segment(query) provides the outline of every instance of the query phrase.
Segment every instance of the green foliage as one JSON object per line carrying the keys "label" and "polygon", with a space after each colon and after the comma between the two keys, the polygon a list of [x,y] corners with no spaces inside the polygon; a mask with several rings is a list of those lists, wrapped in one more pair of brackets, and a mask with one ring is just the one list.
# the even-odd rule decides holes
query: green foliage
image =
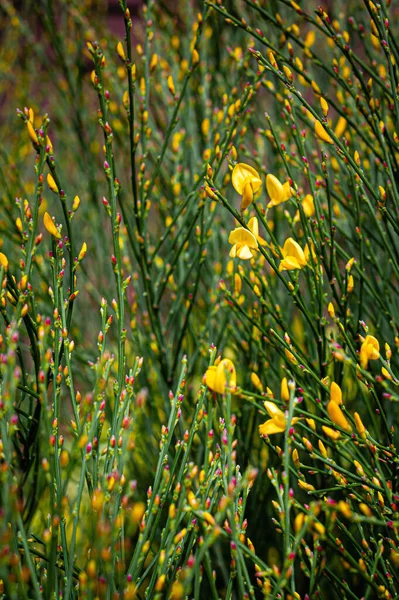
{"label": "green foliage", "polygon": [[125,37],[118,40],[108,32],[104,5],[63,1],[57,13],[51,0],[25,4],[19,11],[7,0],[1,6],[0,94],[2,99],[0,305],[0,456],[1,460],[0,593],[4,598],[171,599],[196,598],[399,598],[398,411],[399,137],[397,14],[390,3],[350,2],[327,9],[288,1],[183,2],[174,8],[149,0],[140,15],[132,18],[125,0],[121,0],[119,18]]}

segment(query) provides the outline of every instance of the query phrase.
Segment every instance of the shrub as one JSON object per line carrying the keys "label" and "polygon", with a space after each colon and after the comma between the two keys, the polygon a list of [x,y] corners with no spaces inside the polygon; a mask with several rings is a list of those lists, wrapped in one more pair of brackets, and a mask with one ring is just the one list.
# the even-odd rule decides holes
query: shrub
{"label": "shrub", "polygon": [[2,4],[2,184],[0,430],[1,467],[0,584],[4,598],[288,598],[398,598],[399,590],[398,439],[396,429],[398,393],[399,147],[397,10],[388,3],[352,2],[329,9],[292,1],[197,2],[174,9],[151,1],[133,19],[125,0],[120,0],[121,37],[110,35],[101,5],[60,3],[59,15],[47,0],[18,10],[7,0]]}

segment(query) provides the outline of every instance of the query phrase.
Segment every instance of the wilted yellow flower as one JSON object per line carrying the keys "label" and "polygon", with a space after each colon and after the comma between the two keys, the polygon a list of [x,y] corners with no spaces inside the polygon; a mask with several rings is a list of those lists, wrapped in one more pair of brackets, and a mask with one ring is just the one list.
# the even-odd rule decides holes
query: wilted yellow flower
{"label": "wilted yellow flower", "polygon": [[304,252],[297,242],[291,237],[286,240],[282,249],[281,248],[283,259],[279,266],[279,271],[300,269],[307,264],[306,258]]}
{"label": "wilted yellow flower", "polygon": [[230,251],[229,256],[233,258],[236,257],[247,260],[253,257],[253,252],[258,250],[258,244],[263,245],[267,243],[258,235],[259,229],[257,217],[252,217],[248,223],[248,230],[242,227],[238,227],[231,232],[229,236],[229,243],[234,245],[233,246]]}
{"label": "wilted yellow flower", "polygon": [[[274,403],[269,401],[265,401],[264,405],[268,413],[271,418],[264,423],[259,426],[259,433],[262,435],[269,435],[277,433],[285,432],[287,422],[283,411],[280,410]],[[293,425],[299,420],[295,416],[292,420]]]}
{"label": "wilted yellow flower", "polygon": [[238,163],[234,168],[232,174],[232,182],[234,189],[242,196],[241,207],[242,211],[252,203],[254,194],[260,187],[262,183],[258,172],[252,167],[244,163]]}
{"label": "wilted yellow flower", "polygon": [[266,186],[268,194],[270,198],[270,201],[266,208],[270,208],[276,206],[288,200],[291,196],[291,190],[289,180],[283,184],[274,175],[269,173],[266,178]]}
{"label": "wilted yellow flower", "polygon": [[377,360],[380,356],[380,346],[378,340],[373,336],[367,335],[363,342],[361,346],[360,353],[360,361],[362,368],[366,369],[368,365],[368,360]]}
{"label": "wilted yellow flower", "polygon": [[[228,386],[229,391],[234,391],[236,388],[236,371],[233,362],[229,359],[226,358],[221,360],[219,364],[210,366],[205,373],[205,384],[212,390],[219,393],[224,394]],[[226,372],[230,374],[227,378]]]}
{"label": "wilted yellow flower", "polygon": [[45,212],[43,217],[44,225],[47,231],[53,236],[58,239],[61,239],[61,235],[48,212]]}

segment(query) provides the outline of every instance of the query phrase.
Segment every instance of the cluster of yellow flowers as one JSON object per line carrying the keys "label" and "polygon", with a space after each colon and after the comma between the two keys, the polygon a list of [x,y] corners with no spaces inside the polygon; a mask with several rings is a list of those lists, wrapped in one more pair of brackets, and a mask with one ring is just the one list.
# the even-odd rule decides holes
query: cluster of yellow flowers
{"label": "cluster of yellow flowers", "polygon": [[[259,235],[259,227],[257,217],[252,217],[247,224],[247,227],[237,227],[230,233],[229,242],[232,246],[230,257],[237,257],[243,260],[250,260],[259,248],[268,244]],[[235,190],[242,196],[241,205],[241,211],[245,210],[252,202],[262,183],[259,173],[252,167],[244,163],[237,163],[232,172],[232,183]],[[281,249],[282,259],[279,266],[279,271],[301,269],[308,264],[310,253],[308,243],[303,250],[298,242],[289,236]],[[270,172],[266,177],[266,187],[270,200],[266,208],[272,208],[285,202],[291,198],[292,192],[289,181],[282,183]],[[309,193],[303,200],[303,209],[306,216],[310,217],[314,212],[314,199]],[[299,220],[299,211],[294,218],[295,222]]]}

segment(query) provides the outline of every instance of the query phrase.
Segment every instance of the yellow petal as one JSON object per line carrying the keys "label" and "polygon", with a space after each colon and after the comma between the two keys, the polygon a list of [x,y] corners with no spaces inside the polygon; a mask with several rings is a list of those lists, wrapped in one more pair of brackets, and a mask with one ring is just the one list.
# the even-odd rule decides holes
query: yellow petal
{"label": "yellow petal", "polygon": [[288,258],[282,260],[280,263],[279,268],[279,272],[286,270],[292,270],[301,269],[301,265],[297,259],[293,257],[286,257]]}
{"label": "yellow petal", "polygon": [[285,196],[285,200],[287,200],[292,197],[291,188],[289,181],[286,181],[283,185],[283,189]]}
{"label": "yellow petal", "polygon": [[38,144],[38,138],[33,126],[30,120],[26,121],[26,122],[28,133],[29,136],[34,145]]}
{"label": "yellow petal", "polygon": [[253,200],[253,191],[250,183],[246,183],[244,187],[241,204],[240,209],[241,207],[241,211],[245,210],[252,202]]}
{"label": "yellow petal", "polygon": [[379,354],[380,346],[378,341],[375,337],[371,335],[367,335],[364,341],[364,344],[371,347],[372,348]]}
{"label": "yellow petal", "polygon": [[3,266],[7,271],[8,267],[8,260],[5,254],[0,252],[0,265]]}
{"label": "yellow petal", "polygon": [[354,414],[354,419],[357,431],[362,438],[366,437],[365,434],[366,428],[365,428],[360,416],[356,411]]}
{"label": "yellow petal", "polygon": [[281,382],[280,392],[281,398],[284,401],[288,402],[290,397],[290,396],[287,379],[288,378],[284,377]]}
{"label": "yellow petal", "polygon": [[279,180],[273,174],[269,173],[266,178],[266,186],[268,194],[271,200],[268,207],[277,205],[287,200],[287,190],[283,186]]}
{"label": "yellow petal", "polygon": [[330,400],[334,402],[339,405],[342,404],[342,392],[340,386],[334,382],[331,383],[330,392]]}
{"label": "yellow petal", "polygon": [[281,433],[285,431],[285,426],[282,427],[273,420],[271,419],[260,425],[259,426],[259,433],[262,435],[269,435],[277,433]]}
{"label": "yellow petal", "polygon": [[234,188],[239,194],[243,194],[245,185],[249,183],[254,193],[260,188],[262,182],[258,173],[254,168],[244,163],[238,163],[234,168],[232,174],[232,183]]}
{"label": "yellow petal", "polygon": [[44,219],[44,225],[47,231],[53,236],[58,239],[61,239],[61,235],[59,232],[52,219],[48,212],[46,212],[45,211],[43,221]]}
{"label": "yellow petal", "polygon": [[257,217],[252,217],[247,224],[248,228],[255,237],[259,245],[263,246],[267,245],[267,243],[263,238],[259,236],[259,226]]}
{"label": "yellow petal", "polygon": [[327,406],[327,411],[332,422],[342,428],[348,431],[351,430],[351,427],[340,407],[336,402],[330,401]]}
{"label": "yellow petal", "polygon": [[123,62],[124,60],[125,62],[126,58],[124,50],[123,45],[121,42],[118,42],[116,49],[118,55]]}
{"label": "yellow petal", "polygon": [[335,441],[339,439],[341,435],[340,432],[333,429],[329,427],[323,425],[322,428],[322,429],[326,436],[330,437],[331,439]]}
{"label": "yellow petal", "polygon": [[226,375],[226,371],[228,373],[229,387],[234,389],[236,386],[236,372],[235,367],[233,363],[230,359],[225,358],[218,364],[217,370],[219,377],[224,380],[224,386],[227,381]]}
{"label": "yellow petal", "polygon": [[[236,385],[236,373],[234,365],[230,359],[223,359],[217,366],[215,365],[209,367],[205,374],[205,381],[207,386],[212,390],[222,394],[226,392],[227,378],[229,381],[229,389],[235,389]],[[225,375],[227,371],[228,377]]]}
{"label": "yellow petal", "polygon": [[291,237],[286,240],[282,249],[282,253],[284,258],[295,258],[301,266],[306,266],[307,262],[303,251],[299,244]]}
{"label": "yellow petal", "polygon": [[332,139],[323,126],[320,121],[316,120],[314,126],[316,135],[323,141],[329,144],[333,144],[333,140]]}
{"label": "yellow petal", "polygon": [[259,234],[259,228],[258,221],[257,217],[252,217],[248,222],[247,226],[251,233],[257,238]]}
{"label": "yellow petal", "polygon": [[342,136],[345,131],[346,127],[347,127],[347,123],[346,119],[342,116],[340,116],[337,122],[337,124],[334,131],[335,134],[338,138]]}
{"label": "yellow petal", "polygon": [[52,175],[49,173],[47,176],[47,182],[49,187],[54,193],[58,193],[59,192],[58,187]]}
{"label": "yellow petal", "polygon": [[215,389],[216,381],[216,377],[217,367],[215,366],[209,366],[205,374],[205,381],[207,386],[211,389],[216,391]]}
{"label": "yellow petal", "polygon": [[241,259],[243,260],[247,260],[252,259],[253,255],[249,247],[245,244],[243,245],[237,245],[236,255]]}
{"label": "yellow petal", "polygon": [[271,418],[285,427],[285,416],[283,412],[272,402],[268,401],[264,401],[264,405],[268,413]]}
{"label": "yellow petal", "polygon": [[230,244],[235,244],[246,245],[251,248],[257,249],[258,245],[257,241],[253,233],[242,227],[239,227],[230,232],[229,238],[228,240]]}
{"label": "yellow petal", "polygon": [[311,194],[307,194],[303,200],[302,205],[304,212],[307,217],[311,217],[314,213],[315,212],[314,201],[313,197]]}

